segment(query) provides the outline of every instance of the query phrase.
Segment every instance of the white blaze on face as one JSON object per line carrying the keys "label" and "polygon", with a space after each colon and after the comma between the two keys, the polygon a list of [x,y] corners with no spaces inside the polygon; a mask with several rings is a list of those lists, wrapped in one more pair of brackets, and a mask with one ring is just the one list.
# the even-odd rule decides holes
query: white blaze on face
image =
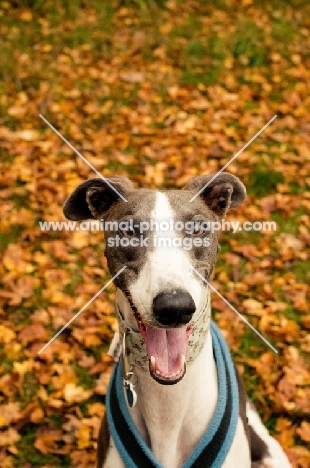
{"label": "white blaze on face", "polygon": [[[172,244],[172,239],[179,238],[178,245],[182,242],[184,232],[176,232],[170,229],[178,219],[177,213],[172,209],[167,196],[163,193],[157,192],[156,197],[155,206],[151,214],[151,220],[159,225],[159,230],[155,228],[147,235],[151,238],[149,244],[154,246],[152,250],[146,252],[147,257],[145,262],[136,282],[130,285],[130,289],[133,300],[143,318],[150,320],[152,319],[152,306],[154,298],[161,292],[167,292],[177,289],[181,289],[189,293],[192,297],[196,306],[196,314],[202,306],[206,298],[206,289],[191,268],[191,261],[189,253],[180,246],[174,247]],[[173,220],[173,224],[169,223]]]}

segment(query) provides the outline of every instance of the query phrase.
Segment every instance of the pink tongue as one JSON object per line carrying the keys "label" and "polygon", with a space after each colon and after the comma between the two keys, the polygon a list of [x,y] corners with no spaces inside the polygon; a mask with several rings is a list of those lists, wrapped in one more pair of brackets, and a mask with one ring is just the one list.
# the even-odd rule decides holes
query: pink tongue
{"label": "pink tongue", "polygon": [[186,356],[187,346],[187,338],[186,327],[170,329],[164,329],[147,326],[146,329],[146,335],[145,337],[148,357],[154,356],[156,360],[156,369],[165,374],[175,373],[181,369],[181,361],[182,355]]}

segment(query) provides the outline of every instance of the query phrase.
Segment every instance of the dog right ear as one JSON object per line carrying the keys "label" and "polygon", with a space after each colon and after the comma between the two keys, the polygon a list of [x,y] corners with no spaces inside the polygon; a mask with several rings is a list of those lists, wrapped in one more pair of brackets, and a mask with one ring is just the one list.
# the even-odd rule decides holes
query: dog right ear
{"label": "dog right ear", "polygon": [[243,202],[246,196],[246,190],[243,184],[236,176],[225,172],[216,174],[198,176],[189,181],[185,188],[185,189],[197,194],[214,213],[221,218],[223,219],[228,209],[236,207]]}
{"label": "dog right ear", "polygon": [[[65,217],[68,219],[77,221],[89,219],[99,219],[104,218],[106,214],[114,203],[121,199],[120,194],[124,197],[127,192],[133,190],[133,186],[130,180],[124,177],[111,177],[105,180],[109,181],[109,185],[104,179],[98,178],[92,178],[87,180],[76,187],[76,188],[68,198],[65,203],[63,210]],[[116,189],[114,190],[111,186],[112,186]]]}

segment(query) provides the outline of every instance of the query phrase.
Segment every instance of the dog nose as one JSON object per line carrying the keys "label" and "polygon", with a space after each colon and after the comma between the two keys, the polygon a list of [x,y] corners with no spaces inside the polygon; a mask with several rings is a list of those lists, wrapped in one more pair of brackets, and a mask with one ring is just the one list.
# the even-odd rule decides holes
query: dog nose
{"label": "dog nose", "polygon": [[160,324],[169,327],[176,327],[188,323],[191,319],[196,309],[195,304],[190,294],[182,290],[177,289],[170,292],[162,292],[155,297],[153,301],[153,312],[156,319]]}

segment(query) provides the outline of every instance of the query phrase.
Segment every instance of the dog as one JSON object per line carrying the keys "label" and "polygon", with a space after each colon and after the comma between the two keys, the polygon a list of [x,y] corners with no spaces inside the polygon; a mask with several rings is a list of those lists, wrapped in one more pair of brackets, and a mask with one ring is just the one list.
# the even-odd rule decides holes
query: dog
{"label": "dog", "polygon": [[[217,230],[209,229],[210,224],[223,219],[228,209],[236,207],[246,198],[246,189],[238,178],[228,173],[221,173],[216,176],[204,175],[193,178],[183,190],[160,191],[148,189],[135,189],[126,177],[94,178],[82,182],[68,198],[64,206],[64,215],[71,220],[97,219],[103,222],[105,234],[105,255],[116,286],[116,302],[120,333],[114,342],[112,352],[117,358],[122,355],[113,372],[106,401],[107,411],[102,423],[98,440],[97,468],[153,468],[208,467],[217,468],[290,468],[291,464],[277,441],[270,436],[245,391],[220,332],[210,318],[210,292],[208,286],[219,250]],[[180,226],[190,226],[181,231]]]}

